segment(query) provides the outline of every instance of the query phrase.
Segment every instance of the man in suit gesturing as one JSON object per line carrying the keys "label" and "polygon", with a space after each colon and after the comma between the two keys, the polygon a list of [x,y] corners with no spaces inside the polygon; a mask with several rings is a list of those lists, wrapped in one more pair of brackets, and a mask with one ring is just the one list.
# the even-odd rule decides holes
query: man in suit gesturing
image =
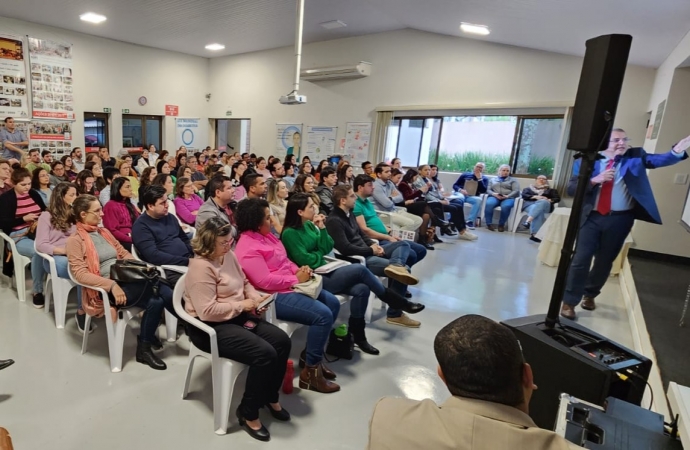
{"label": "man in suit gesturing", "polygon": [[[600,292],[611,270],[612,265],[633,225],[635,219],[661,224],[661,218],[653,196],[646,170],[673,165],[689,157],[685,151],[690,145],[690,135],[677,143],[669,152],[661,154],[648,154],[641,148],[630,148],[625,131],[618,128],[612,131],[608,148],[600,153],[602,158],[596,162],[586,194],[575,252],[569,272],[560,315],[569,319],[576,319],[575,307],[582,301],[582,309],[591,310],[596,309],[595,298]],[[577,186],[580,163],[579,159],[575,164],[568,188],[569,195],[573,195]]]}

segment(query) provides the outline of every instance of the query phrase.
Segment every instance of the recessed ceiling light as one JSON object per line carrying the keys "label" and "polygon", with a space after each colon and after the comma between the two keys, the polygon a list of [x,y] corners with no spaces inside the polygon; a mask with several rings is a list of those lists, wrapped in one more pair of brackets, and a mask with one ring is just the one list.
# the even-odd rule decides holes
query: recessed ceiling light
{"label": "recessed ceiling light", "polygon": [[79,16],[82,21],[90,22],[91,23],[98,24],[103,22],[107,20],[107,18],[103,15],[91,12],[87,12],[87,13],[82,14]]}
{"label": "recessed ceiling light", "polygon": [[332,20],[334,21],[325,22],[320,24],[323,28],[331,30],[332,29],[342,28],[347,26],[347,24],[339,20]]}
{"label": "recessed ceiling light", "polygon": [[204,47],[208,50],[217,51],[225,49],[225,46],[221,44],[215,43],[207,45]]}
{"label": "recessed ceiling light", "polygon": [[485,25],[472,24],[463,22],[460,26],[460,28],[463,32],[467,33],[483,35],[489,35],[491,30]]}

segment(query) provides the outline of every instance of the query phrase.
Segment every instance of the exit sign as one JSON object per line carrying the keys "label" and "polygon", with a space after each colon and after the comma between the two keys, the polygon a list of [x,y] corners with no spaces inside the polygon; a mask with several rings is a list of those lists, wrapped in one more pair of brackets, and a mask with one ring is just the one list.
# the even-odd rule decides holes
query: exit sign
{"label": "exit sign", "polygon": [[106,113],[111,113],[111,108],[103,108],[103,112]]}
{"label": "exit sign", "polygon": [[129,114],[130,110],[128,109],[122,109],[122,113],[127,114]]}

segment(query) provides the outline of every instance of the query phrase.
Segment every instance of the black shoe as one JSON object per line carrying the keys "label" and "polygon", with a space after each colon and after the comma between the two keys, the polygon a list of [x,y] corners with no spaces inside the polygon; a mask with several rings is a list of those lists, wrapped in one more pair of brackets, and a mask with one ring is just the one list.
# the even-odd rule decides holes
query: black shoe
{"label": "black shoe", "polygon": [[[443,243],[444,241],[439,238],[435,233],[432,240],[436,243]],[[443,235],[443,230],[442,233]]]}
{"label": "black shoe", "polygon": [[415,314],[422,311],[425,307],[424,305],[408,301],[405,297],[401,295],[389,288],[385,288],[385,294],[379,298],[392,308],[401,310],[409,314]]}
{"label": "black shoe", "polygon": [[[81,314],[75,313],[75,318],[78,330],[80,331],[80,333],[84,334],[85,325],[86,321],[86,314]],[[91,334],[94,330],[94,326],[93,322],[90,322],[89,327],[89,334]]]}
{"label": "black shoe", "polygon": [[0,370],[2,370],[14,364],[14,360],[10,359],[6,360],[0,360]]}
{"label": "black shoe", "polygon": [[152,349],[157,350],[159,350],[163,348],[163,344],[158,337],[154,336],[152,339],[151,344]]}
{"label": "black shoe", "polygon": [[164,362],[153,353],[152,348],[152,343],[148,342],[143,342],[139,336],[138,339],[138,343],[136,353],[136,361],[147,365],[153,369],[158,370],[164,370],[168,367]]}
{"label": "black shoe", "polygon": [[45,298],[43,294],[41,293],[37,293],[33,295],[33,306],[38,309],[40,309],[44,308],[45,304]]}
{"label": "black shoe", "polygon": [[457,235],[457,232],[453,232],[450,226],[444,226],[446,227],[441,227],[441,233],[442,235],[455,236]]}
{"label": "black shoe", "polygon": [[238,408],[236,411],[236,415],[238,419],[240,425],[251,437],[260,441],[266,442],[270,440],[270,434],[266,427],[262,424],[261,429],[257,430],[252,429],[246,422],[246,419],[243,418]]}
{"label": "black shoe", "polygon": [[289,412],[281,405],[282,410],[278,411],[274,410],[272,406],[268,403],[265,406],[269,411],[273,418],[280,421],[286,422],[291,420],[291,416]]}
{"label": "black shoe", "polygon": [[543,242],[542,241],[542,240],[538,238],[534,235],[531,235],[529,239],[532,241],[539,243]]}
{"label": "black shoe", "polygon": [[412,298],[412,294],[408,291],[406,291],[404,295],[405,299],[406,297],[407,299]]}
{"label": "black shoe", "polygon": [[531,223],[526,221],[521,224],[522,228],[529,229],[531,225]]}
{"label": "black shoe", "polygon": [[364,318],[353,318],[351,317],[348,322],[349,330],[352,335],[354,343],[365,353],[375,355],[381,354],[379,350],[368,343],[366,336],[365,329],[366,324]]}
{"label": "black shoe", "polygon": [[428,250],[435,250],[434,245],[428,242],[424,242],[426,243],[420,244],[422,245]]}
{"label": "black shoe", "polygon": [[418,303],[413,302],[409,302],[408,301],[409,305],[408,309],[402,309],[409,314],[415,314],[420,312],[425,309],[425,305]]}

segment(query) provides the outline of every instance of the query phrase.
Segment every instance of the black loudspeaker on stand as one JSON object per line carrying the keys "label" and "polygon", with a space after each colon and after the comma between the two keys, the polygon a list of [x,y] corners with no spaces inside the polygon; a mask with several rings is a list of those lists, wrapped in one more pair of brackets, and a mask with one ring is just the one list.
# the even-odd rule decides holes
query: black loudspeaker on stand
{"label": "black loudspeaker on stand", "polygon": [[560,393],[565,393],[602,406],[605,399],[610,396],[640,405],[651,366],[650,360],[572,321],[558,318],[581,217],[581,212],[587,186],[600,150],[607,148],[621,90],[632,39],[630,35],[607,35],[588,40],[573,114],[568,149],[577,151],[575,158],[581,158],[578,183],[547,315],[540,315],[514,319],[502,322],[514,332],[520,342],[526,362],[532,366],[539,389],[534,392],[530,405],[530,414],[539,427],[553,429],[557,413]]}

